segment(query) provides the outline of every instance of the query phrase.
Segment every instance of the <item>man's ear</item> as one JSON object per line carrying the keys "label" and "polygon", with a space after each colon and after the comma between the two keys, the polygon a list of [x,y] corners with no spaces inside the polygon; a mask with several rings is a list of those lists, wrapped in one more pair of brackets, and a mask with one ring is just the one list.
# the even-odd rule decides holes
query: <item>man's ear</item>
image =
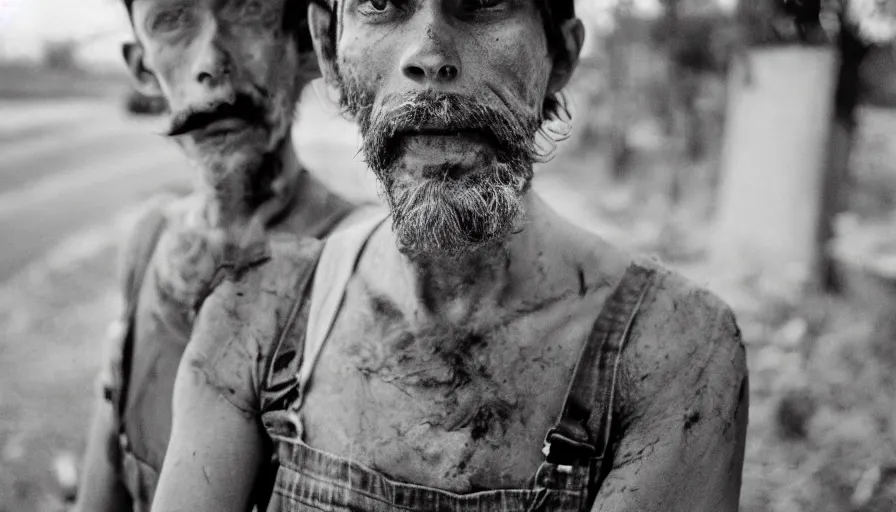
{"label": "man's ear", "polygon": [[162,96],[163,93],[156,77],[145,65],[144,58],[144,50],[140,44],[133,42],[129,42],[122,45],[122,54],[136,89],[142,94],[149,96]]}
{"label": "man's ear", "polygon": [[321,74],[329,84],[336,84],[337,80],[336,63],[336,46],[335,13],[324,7],[314,2],[310,2],[308,8],[308,23]]}
{"label": "man's ear", "polygon": [[547,92],[553,94],[560,92],[569,82],[579,62],[580,54],[584,45],[585,29],[581,20],[574,18],[564,22],[560,29],[562,37],[561,46],[555,49],[553,57],[553,66]]}

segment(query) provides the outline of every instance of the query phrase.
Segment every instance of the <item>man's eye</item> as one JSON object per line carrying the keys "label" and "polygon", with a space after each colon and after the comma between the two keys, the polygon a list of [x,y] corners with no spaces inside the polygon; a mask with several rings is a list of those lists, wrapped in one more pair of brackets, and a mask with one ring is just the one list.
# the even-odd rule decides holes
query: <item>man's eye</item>
{"label": "man's eye", "polygon": [[391,11],[391,8],[395,7],[394,0],[361,0],[358,7],[359,11],[363,14],[370,15],[379,15]]}
{"label": "man's eye", "polygon": [[260,0],[249,0],[244,3],[242,11],[242,15],[246,17],[256,17],[261,15],[264,11],[264,3]]}
{"label": "man's eye", "polygon": [[468,9],[485,9],[498,6],[505,0],[463,0],[463,6]]}
{"label": "man's eye", "polygon": [[158,12],[153,19],[151,25],[152,32],[166,32],[178,29],[188,21],[189,15],[188,11],[184,7]]}

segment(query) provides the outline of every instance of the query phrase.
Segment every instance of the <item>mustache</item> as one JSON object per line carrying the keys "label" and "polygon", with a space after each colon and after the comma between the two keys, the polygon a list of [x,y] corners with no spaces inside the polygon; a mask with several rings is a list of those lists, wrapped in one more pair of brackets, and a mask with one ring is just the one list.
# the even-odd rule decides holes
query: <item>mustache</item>
{"label": "mustache", "polygon": [[422,132],[452,134],[450,133],[479,132],[491,143],[498,154],[498,161],[506,163],[532,163],[535,159],[534,139],[542,120],[536,116],[515,114],[501,102],[494,106],[476,98],[459,94],[428,90],[418,92],[390,94],[385,97],[379,106],[374,105],[369,95],[349,92],[350,101],[346,106],[356,114],[364,140],[363,150],[372,169],[385,169],[391,166],[399,156],[401,139],[408,134]]}
{"label": "mustache", "polygon": [[251,124],[264,124],[266,120],[266,110],[262,102],[251,95],[244,93],[238,93],[232,101],[219,101],[198,107],[190,107],[175,114],[165,135],[172,137],[181,135],[204,128],[215,121],[231,118],[243,119]]}

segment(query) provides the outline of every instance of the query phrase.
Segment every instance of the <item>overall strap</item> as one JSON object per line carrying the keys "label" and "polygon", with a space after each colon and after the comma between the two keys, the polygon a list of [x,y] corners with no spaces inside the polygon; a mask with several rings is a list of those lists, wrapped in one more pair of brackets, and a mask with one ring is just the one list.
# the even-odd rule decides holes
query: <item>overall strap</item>
{"label": "overall strap", "polygon": [[654,270],[632,264],[606,302],[581,352],[559,421],[546,435],[544,451],[548,461],[560,465],[576,466],[591,465],[597,458],[604,458],[609,447],[612,428],[615,393],[622,354],[631,332],[632,326],[649,290],[655,274]]}
{"label": "overall strap", "polygon": [[363,209],[364,217],[354,222],[350,222],[358,215],[352,215],[347,221],[350,225],[338,230],[325,241],[312,285],[302,362],[297,378],[303,395],[323,346],[331,330],[345,294],[345,290],[356,268],[360,255],[373,233],[389,216],[383,212]]}
{"label": "overall strap", "polygon": [[115,436],[110,439],[111,450],[118,455],[117,462],[121,480],[134,502],[134,511],[141,511],[145,509],[154,489],[154,479],[149,478],[153,471],[133,455],[125,428],[125,411],[131,372],[137,310],[139,299],[149,267],[167,223],[167,216],[161,211],[153,211],[137,229],[142,229],[149,234],[137,248],[126,274],[123,292],[125,304],[123,317],[115,324],[115,345],[108,356],[112,359],[109,380],[104,387],[104,397],[111,405],[114,411],[113,421]]}
{"label": "overall strap", "polygon": [[139,248],[128,274],[124,289],[125,308],[123,317],[119,326],[122,340],[121,350],[116,352],[116,356],[121,358],[117,365],[112,392],[107,397],[115,409],[120,433],[123,433],[124,425],[122,421],[128,389],[131,360],[133,349],[134,328],[139,298],[145,278],[163,232],[167,224],[167,218],[163,211],[155,212],[146,220],[149,236]]}

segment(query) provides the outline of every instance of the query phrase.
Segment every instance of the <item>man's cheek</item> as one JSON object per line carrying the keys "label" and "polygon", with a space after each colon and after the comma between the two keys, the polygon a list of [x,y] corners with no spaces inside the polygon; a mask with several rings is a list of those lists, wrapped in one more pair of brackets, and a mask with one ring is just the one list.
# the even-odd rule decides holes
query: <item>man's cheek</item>
{"label": "man's cheek", "polygon": [[382,38],[376,39],[369,37],[356,37],[339,46],[337,63],[340,70],[350,72],[355,76],[363,76],[369,79],[368,85],[380,85],[390,75],[390,71],[399,69],[400,53],[397,53],[398,44]]}
{"label": "man's cheek", "polygon": [[538,38],[533,38],[527,31],[521,30],[513,33],[491,38],[492,45],[488,57],[489,64],[505,87],[529,106],[540,105],[547,87],[550,75],[552,63],[545,42]]}
{"label": "man's cheek", "polygon": [[158,65],[153,67],[153,73],[163,93],[169,101],[172,107],[176,107],[184,95],[183,91],[188,88],[189,82],[189,68],[182,64],[180,59],[165,60],[164,57],[155,59],[156,62],[163,63],[163,65]]}

